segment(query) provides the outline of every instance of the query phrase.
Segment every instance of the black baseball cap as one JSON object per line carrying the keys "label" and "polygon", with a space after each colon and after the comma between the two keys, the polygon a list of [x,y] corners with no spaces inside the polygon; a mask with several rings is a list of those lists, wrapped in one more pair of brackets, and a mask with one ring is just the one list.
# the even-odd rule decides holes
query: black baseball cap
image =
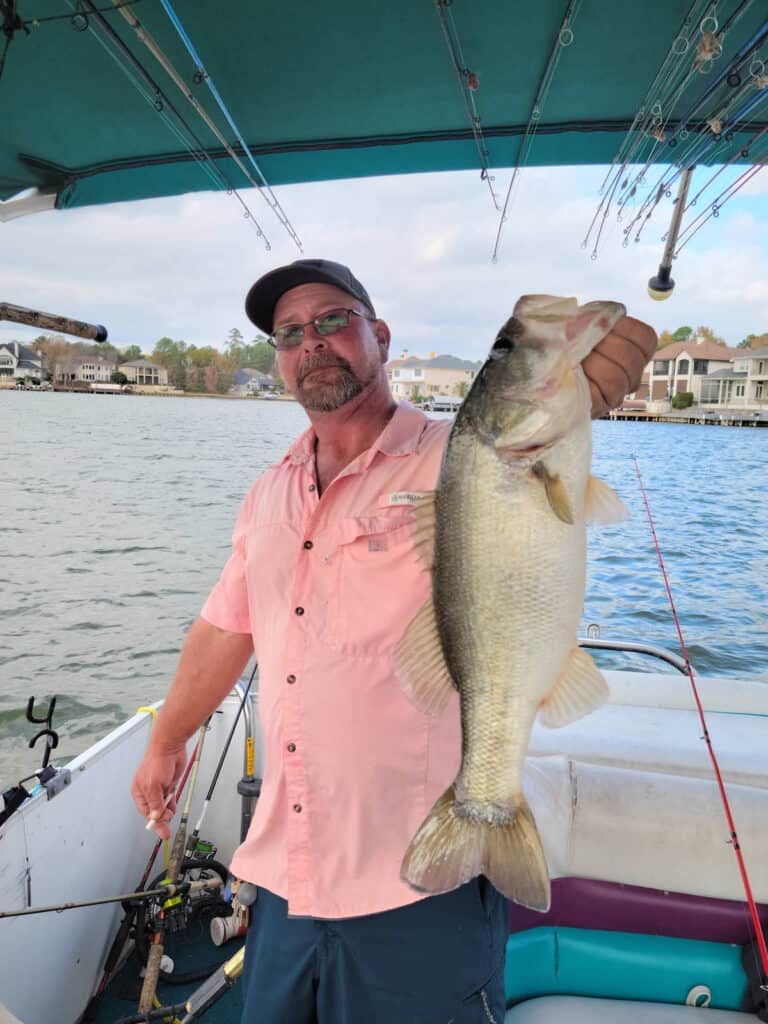
{"label": "black baseball cap", "polygon": [[289,290],[300,285],[318,282],[338,287],[365,305],[372,315],[377,316],[367,291],[347,267],[334,261],[319,259],[302,259],[271,271],[259,278],[249,290],[245,303],[246,314],[253,323],[268,335],[272,335],[274,309],[280,297]]}

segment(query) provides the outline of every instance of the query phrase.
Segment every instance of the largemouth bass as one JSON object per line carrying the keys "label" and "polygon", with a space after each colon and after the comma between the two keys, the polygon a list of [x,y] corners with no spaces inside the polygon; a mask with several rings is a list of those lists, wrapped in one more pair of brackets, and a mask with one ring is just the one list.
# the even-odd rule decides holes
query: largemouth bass
{"label": "largemouth bass", "polygon": [[585,715],[607,699],[605,678],[576,641],[585,588],[587,519],[613,523],[627,515],[623,503],[608,486],[590,475],[591,446],[590,393],[580,362],[626,312],[618,303],[598,302],[579,307],[575,299],[528,295],[519,300],[509,321],[503,326],[458,413],[446,444],[437,491],[416,508],[417,545],[433,566],[432,597],[409,626],[396,651],[396,670],[408,698],[429,713],[440,713],[456,688],[461,696],[462,760],[458,776],[432,809],[405,853],[400,876],[415,888],[433,893],[451,890],[482,873],[509,899],[543,912],[550,906],[550,880],[536,824],[521,788],[522,770],[534,719],[555,728]]}

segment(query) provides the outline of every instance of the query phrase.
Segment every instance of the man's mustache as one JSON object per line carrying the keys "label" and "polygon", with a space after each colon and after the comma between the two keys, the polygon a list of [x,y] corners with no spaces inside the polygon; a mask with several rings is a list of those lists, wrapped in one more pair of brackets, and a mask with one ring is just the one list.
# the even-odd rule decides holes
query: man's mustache
{"label": "man's mustache", "polygon": [[308,356],[299,369],[297,375],[297,382],[300,386],[308,374],[315,370],[330,367],[337,366],[351,372],[351,364],[347,361],[339,357],[328,354],[320,353]]}

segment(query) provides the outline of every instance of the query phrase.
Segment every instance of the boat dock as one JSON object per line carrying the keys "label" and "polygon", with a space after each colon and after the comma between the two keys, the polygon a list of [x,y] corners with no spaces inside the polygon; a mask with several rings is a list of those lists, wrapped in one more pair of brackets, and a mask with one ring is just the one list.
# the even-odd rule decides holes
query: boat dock
{"label": "boat dock", "polygon": [[672,410],[664,412],[650,412],[645,410],[629,409],[612,410],[604,419],[640,422],[657,422],[740,427],[761,427],[768,428],[768,410],[762,411],[727,409],[716,411],[691,408],[684,410]]}

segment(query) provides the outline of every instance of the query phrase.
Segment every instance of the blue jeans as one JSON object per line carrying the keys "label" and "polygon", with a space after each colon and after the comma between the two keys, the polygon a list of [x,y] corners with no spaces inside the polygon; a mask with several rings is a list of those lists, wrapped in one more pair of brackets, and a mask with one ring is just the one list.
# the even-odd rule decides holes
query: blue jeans
{"label": "blue jeans", "polygon": [[503,1024],[505,1011],[503,965],[509,922],[508,903],[485,878],[476,879],[452,892],[431,897],[407,906],[367,916],[334,920],[287,916],[287,902],[262,888],[252,907],[242,979],[244,1007],[241,1024]]}

